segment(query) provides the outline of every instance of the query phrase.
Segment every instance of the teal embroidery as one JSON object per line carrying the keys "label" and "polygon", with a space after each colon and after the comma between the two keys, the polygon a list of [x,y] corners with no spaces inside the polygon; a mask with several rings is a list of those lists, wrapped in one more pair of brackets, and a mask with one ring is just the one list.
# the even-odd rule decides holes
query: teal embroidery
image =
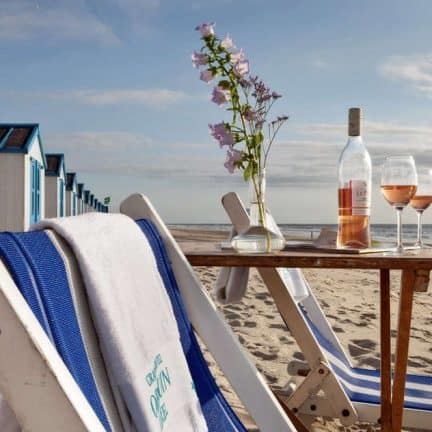
{"label": "teal embroidery", "polygon": [[150,398],[150,403],[153,414],[159,421],[160,429],[162,431],[168,416],[168,410],[164,401],[163,400],[163,396],[170,386],[171,384],[171,378],[167,367],[161,366],[163,362],[161,355],[159,354],[155,357],[152,370],[146,376],[146,381],[149,387],[152,387],[152,394]]}

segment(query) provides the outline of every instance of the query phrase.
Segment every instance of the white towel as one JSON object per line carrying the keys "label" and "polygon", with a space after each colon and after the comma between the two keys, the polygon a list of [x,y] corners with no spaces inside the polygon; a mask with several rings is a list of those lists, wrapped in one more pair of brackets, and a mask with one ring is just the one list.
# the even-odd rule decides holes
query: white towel
{"label": "white towel", "polygon": [[83,277],[94,321],[111,381],[116,383],[138,431],[208,431],[180,343],[178,329],[169,298],[159,274],[155,258],[148,241],[134,221],[125,215],[91,213],[80,216],[43,220],[31,229],[52,228],[68,242],[75,254]]}
{"label": "white towel", "polygon": [[[245,267],[222,267],[215,283],[215,292],[217,301],[222,304],[237,303],[241,301],[246,292],[249,274],[249,268]],[[237,234],[236,230],[232,227],[229,237],[229,241]]]}

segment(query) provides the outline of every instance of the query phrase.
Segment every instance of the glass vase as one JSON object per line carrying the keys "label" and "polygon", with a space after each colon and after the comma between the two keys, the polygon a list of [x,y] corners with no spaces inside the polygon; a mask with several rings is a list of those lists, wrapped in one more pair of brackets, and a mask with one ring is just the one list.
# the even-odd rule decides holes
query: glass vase
{"label": "glass vase", "polygon": [[231,242],[234,249],[241,253],[266,253],[283,249],[285,245],[285,240],[276,224],[266,208],[265,202],[266,188],[266,180],[265,169],[258,174],[252,176],[249,182],[249,195],[250,205],[249,209],[250,223],[248,229],[234,237]]}

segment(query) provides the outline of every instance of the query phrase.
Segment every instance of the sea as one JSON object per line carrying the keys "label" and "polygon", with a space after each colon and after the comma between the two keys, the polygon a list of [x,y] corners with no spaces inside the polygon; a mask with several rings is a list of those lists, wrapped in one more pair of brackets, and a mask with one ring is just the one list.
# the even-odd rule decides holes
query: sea
{"label": "sea", "polygon": [[[309,239],[316,240],[322,228],[337,230],[337,225],[333,224],[279,224],[279,227],[286,238],[293,239],[300,239],[304,240]],[[371,224],[371,235],[373,240],[385,242],[395,241],[397,229],[395,224]],[[226,231],[230,231],[231,225],[227,224],[169,224],[170,228],[197,230]],[[417,224],[404,224],[402,228],[403,236],[403,240],[409,243],[415,242],[417,235]],[[432,243],[432,224],[423,224],[423,240],[428,243]]]}

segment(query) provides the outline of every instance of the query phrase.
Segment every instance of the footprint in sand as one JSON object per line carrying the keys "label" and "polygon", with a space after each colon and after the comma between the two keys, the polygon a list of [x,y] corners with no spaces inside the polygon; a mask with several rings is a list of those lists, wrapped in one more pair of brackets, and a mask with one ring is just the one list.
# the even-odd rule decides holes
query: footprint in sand
{"label": "footprint in sand", "polygon": [[298,360],[303,361],[305,360],[305,358],[302,352],[296,351],[295,353],[294,351],[293,357]]}
{"label": "footprint in sand", "polygon": [[224,307],[226,308],[224,309],[236,311],[241,311],[243,309],[242,306],[238,305],[228,305]]}
{"label": "footprint in sand", "polygon": [[270,324],[269,326],[270,328],[279,329],[286,330],[286,326],[283,324]]}
{"label": "footprint in sand", "polygon": [[332,327],[334,332],[337,333],[343,333],[346,331],[340,327]]}
{"label": "footprint in sand", "polygon": [[291,345],[295,343],[292,340],[285,336],[280,336],[279,339],[280,342],[284,344]]}
{"label": "footprint in sand", "polygon": [[268,361],[269,360],[275,360],[278,358],[278,354],[274,352],[268,352],[270,353],[259,351],[261,350],[254,350],[256,351],[252,351],[252,354],[259,358],[259,359]]}
{"label": "footprint in sand", "polygon": [[230,313],[225,313],[225,318],[228,320],[237,319],[241,319],[242,317],[241,315],[235,312],[228,312]]}
{"label": "footprint in sand", "polygon": [[380,367],[380,361],[379,357],[365,357],[360,359],[359,360],[359,365],[360,367],[365,366],[369,367],[373,369],[379,369]]}
{"label": "footprint in sand", "polygon": [[360,315],[361,319],[369,320],[371,319],[375,320],[376,318],[376,314],[374,313],[363,313]]}
{"label": "footprint in sand", "polygon": [[257,323],[254,321],[245,321],[244,324],[245,327],[252,328],[257,327]]}
{"label": "footprint in sand", "polygon": [[357,357],[361,356],[365,354],[368,354],[370,351],[367,349],[362,348],[356,345],[354,345],[350,343],[349,345],[348,343],[348,348],[350,356],[354,358]]}
{"label": "footprint in sand", "polygon": [[352,340],[352,343],[362,348],[370,350],[374,350],[376,348],[377,344],[376,342],[370,339],[354,339],[356,340]]}
{"label": "footprint in sand", "polygon": [[231,327],[241,327],[241,325],[242,325],[240,320],[236,319],[237,320],[233,320],[229,322],[229,323]]}

